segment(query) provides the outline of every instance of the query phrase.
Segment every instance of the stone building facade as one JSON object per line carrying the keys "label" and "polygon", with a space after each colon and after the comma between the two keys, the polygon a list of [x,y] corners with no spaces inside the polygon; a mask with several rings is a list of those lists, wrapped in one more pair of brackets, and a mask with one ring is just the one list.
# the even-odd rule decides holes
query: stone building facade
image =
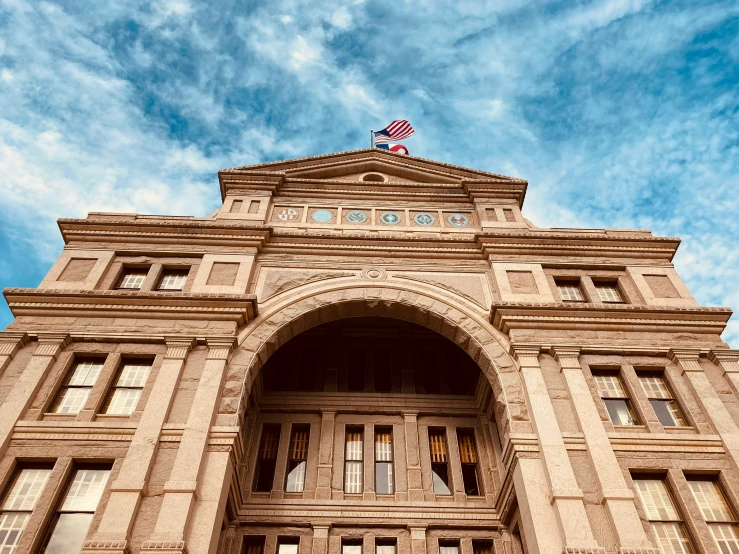
{"label": "stone building facade", "polygon": [[38,288],[3,291],[15,319],[0,335],[0,553],[381,554],[673,554],[739,553],[739,355],[719,338],[732,312],[698,305],[670,264],[680,241],[637,230],[539,229],[520,214],[527,184],[524,180],[371,149],[224,170],[219,173],[223,207],[205,218],[102,213],[59,221],[66,248]]}

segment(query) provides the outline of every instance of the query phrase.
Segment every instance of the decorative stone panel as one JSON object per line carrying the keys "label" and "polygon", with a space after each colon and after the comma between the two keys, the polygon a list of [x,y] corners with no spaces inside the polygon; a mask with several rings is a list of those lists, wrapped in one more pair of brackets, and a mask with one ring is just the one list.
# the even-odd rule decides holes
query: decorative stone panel
{"label": "decorative stone panel", "polygon": [[192,293],[238,294],[242,294],[246,292],[254,261],[254,254],[247,255],[227,254],[218,255],[206,254],[198,269],[192,288]]}
{"label": "decorative stone panel", "polygon": [[516,302],[554,302],[555,300],[546,278],[543,267],[539,264],[492,263],[492,267],[498,287],[498,291],[503,301]]}
{"label": "decorative stone panel", "polygon": [[113,259],[114,251],[90,250],[76,250],[68,249],[63,252],[39,286],[39,288],[83,290],[91,290],[97,287],[100,281]]}
{"label": "decorative stone panel", "polygon": [[632,278],[647,305],[660,306],[699,306],[673,268],[632,266],[627,268],[627,272]]}

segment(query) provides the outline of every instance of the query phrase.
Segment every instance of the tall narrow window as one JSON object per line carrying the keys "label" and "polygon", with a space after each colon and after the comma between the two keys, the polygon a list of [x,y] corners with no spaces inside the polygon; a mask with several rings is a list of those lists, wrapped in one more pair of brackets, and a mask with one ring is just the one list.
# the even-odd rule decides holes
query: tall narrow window
{"label": "tall narrow window", "polygon": [[186,282],[189,273],[189,269],[164,269],[161,276],[157,289],[160,291],[182,291]]}
{"label": "tall narrow window", "polygon": [[686,421],[664,377],[665,376],[649,373],[639,374],[640,381],[654,411],[663,426],[687,426]]}
{"label": "tall narrow window", "polygon": [[593,375],[598,387],[600,394],[611,420],[614,425],[634,425],[638,424],[638,419],[619,375],[615,373],[598,373]]}
{"label": "tall narrow window", "polygon": [[567,302],[581,302],[585,300],[578,281],[568,280],[556,280],[555,282],[562,301]]}
{"label": "tall narrow window", "polygon": [[377,538],[376,541],[375,554],[396,554],[397,548],[397,539],[388,538]]}
{"label": "tall narrow window", "polygon": [[110,470],[106,468],[92,467],[82,467],[75,470],[66,491],[61,504],[57,510],[45,546],[43,550],[44,554],[68,554],[80,551],[109,476]]}
{"label": "tall narrow window", "polygon": [[66,378],[51,408],[51,413],[64,414],[77,414],[84,406],[92,388],[96,381],[103,366],[103,361],[77,361]]}
{"label": "tall narrow window", "polygon": [[303,492],[305,483],[309,438],[309,425],[293,425],[290,443],[286,492]]}
{"label": "tall narrow window", "polygon": [[394,490],[393,481],[393,437],[391,428],[375,428],[375,492],[378,494],[393,494]]}
{"label": "tall narrow window", "polygon": [[148,274],[149,268],[124,268],[124,269],[118,282],[117,288],[125,290],[140,290]]}
{"label": "tall narrow window", "polygon": [[258,455],[258,459],[254,484],[254,491],[259,492],[271,492],[273,485],[280,434],[280,425],[264,425]]}
{"label": "tall narrow window", "polygon": [[605,303],[623,303],[623,298],[616,282],[594,282],[594,285],[601,301]]}
{"label": "tall narrow window", "polygon": [[122,366],[119,372],[103,407],[102,413],[114,415],[131,415],[137,406],[142,392],[151,370],[151,361],[125,361]]}
{"label": "tall narrow window", "polygon": [[245,535],[243,539],[241,550],[241,554],[264,554],[265,536]]}
{"label": "tall narrow window", "polygon": [[17,469],[10,486],[5,494],[0,505],[0,554],[14,554],[22,533],[51,472],[50,468],[29,468]]}
{"label": "tall narrow window", "polygon": [[362,539],[346,539],[342,541],[342,554],[362,554]]}
{"label": "tall narrow window", "polygon": [[699,506],[703,515],[720,550],[724,554],[736,554],[739,550],[739,527],[735,512],[730,506],[716,478],[706,478],[702,476],[690,476],[688,480],[695,499]]}
{"label": "tall narrow window", "polygon": [[278,543],[277,554],[298,554],[299,548],[299,537],[278,537]]}
{"label": "tall narrow window", "polygon": [[471,429],[457,430],[463,481],[466,495],[476,496],[480,495],[480,491],[478,481],[478,459],[474,437],[474,433]]}
{"label": "tall narrow window", "polygon": [[434,493],[440,495],[450,495],[450,483],[448,467],[448,453],[446,439],[446,432],[442,429],[429,429],[429,440],[433,487]]}
{"label": "tall narrow window", "polygon": [[473,540],[473,554],[493,554],[493,546],[492,542],[488,541],[481,541]]}
{"label": "tall narrow window", "polygon": [[448,540],[443,541],[439,540],[439,554],[459,554],[459,541],[446,541]]}
{"label": "tall narrow window", "polygon": [[356,427],[347,427],[346,432],[345,463],[345,493],[363,493],[363,429]]}
{"label": "tall narrow window", "polygon": [[647,476],[633,478],[643,507],[658,542],[658,546],[663,554],[692,554],[694,551],[680,514],[668,490],[664,479]]}

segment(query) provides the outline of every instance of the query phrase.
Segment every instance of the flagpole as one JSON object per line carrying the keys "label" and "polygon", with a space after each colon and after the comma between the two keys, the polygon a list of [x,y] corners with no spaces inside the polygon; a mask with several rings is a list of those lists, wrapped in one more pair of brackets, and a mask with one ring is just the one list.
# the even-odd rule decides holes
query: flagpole
{"label": "flagpole", "polygon": [[374,148],[374,133],[373,129],[371,129],[370,134],[370,147],[373,148]]}

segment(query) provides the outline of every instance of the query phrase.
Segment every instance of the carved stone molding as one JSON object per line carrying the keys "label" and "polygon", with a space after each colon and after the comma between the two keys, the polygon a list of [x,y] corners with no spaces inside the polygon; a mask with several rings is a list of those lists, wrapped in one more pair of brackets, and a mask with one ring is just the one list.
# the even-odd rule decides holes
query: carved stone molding
{"label": "carved stone molding", "polygon": [[213,339],[207,339],[206,341],[208,348],[208,352],[207,359],[219,359],[226,360],[236,343],[236,337],[231,338]]}
{"label": "carved stone molding", "polygon": [[406,273],[392,276],[397,279],[406,279],[422,283],[441,288],[455,295],[460,296],[485,309],[488,308],[481,278],[485,279],[484,275],[478,274],[463,274],[459,273],[451,274],[437,273],[439,274],[425,273]]}
{"label": "carved stone molding", "polygon": [[86,540],[80,554],[129,554],[130,550],[126,540]]}
{"label": "carved stone molding", "polygon": [[532,367],[536,368],[540,367],[538,359],[540,348],[532,345],[521,346],[517,345],[511,345],[510,350],[511,354],[518,363],[520,369],[527,367]]}
{"label": "carved stone molding", "polygon": [[178,337],[174,338],[166,337],[165,341],[167,348],[165,355],[165,359],[185,359],[195,344],[195,338],[182,338]]}
{"label": "carved stone molding", "polygon": [[558,361],[561,369],[580,369],[581,367],[579,363],[580,347],[554,346],[550,348],[550,355]]}
{"label": "carved stone molding", "polygon": [[263,283],[259,291],[259,301],[263,302],[281,293],[301,286],[320,281],[345,277],[351,277],[356,274],[353,272],[341,271],[313,270],[287,269],[265,268],[260,279]]}
{"label": "carved stone molding", "polygon": [[713,363],[720,366],[723,369],[724,373],[739,373],[739,350],[730,350],[711,350],[709,353],[709,360]]}
{"label": "carved stone molding", "polygon": [[661,554],[661,552],[658,548],[646,547],[621,547],[619,550],[619,554]]}
{"label": "carved stone molding", "polygon": [[37,337],[39,345],[34,353],[34,356],[49,356],[56,359],[61,352],[71,341],[70,335],[46,335]]}
{"label": "carved stone molding", "polygon": [[19,332],[5,331],[0,333],[0,356],[8,356],[12,359],[20,348],[29,342],[28,334],[24,332]]}
{"label": "carved stone molding", "polygon": [[703,371],[699,362],[699,356],[700,352],[697,350],[691,350],[687,349],[683,350],[673,349],[668,354],[669,359],[678,366],[685,372],[698,372]]}
{"label": "carved stone molding", "polygon": [[598,546],[566,546],[564,549],[564,554],[605,554],[606,552],[605,548]]}
{"label": "carved stone molding", "polygon": [[186,554],[187,552],[184,540],[147,540],[142,545],[141,552],[161,554]]}

